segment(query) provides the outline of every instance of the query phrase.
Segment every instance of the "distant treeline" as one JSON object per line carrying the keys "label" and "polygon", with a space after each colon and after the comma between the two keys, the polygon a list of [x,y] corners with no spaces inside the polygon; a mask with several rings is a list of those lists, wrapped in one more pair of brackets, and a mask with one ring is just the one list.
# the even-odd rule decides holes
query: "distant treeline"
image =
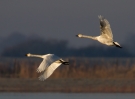
{"label": "distant treeline", "polygon": [[29,53],[42,54],[53,53],[61,57],[134,57],[135,55],[131,53],[125,48],[119,49],[121,48],[113,47],[104,47],[104,45],[100,46],[95,46],[93,45],[85,47],[78,48],[74,48],[68,47],[68,41],[64,40],[59,40],[51,39],[47,40],[39,39],[29,39],[31,40],[26,40],[20,43],[13,46],[7,47],[1,52],[1,56],[4,57],[24,57],[25,54],[31,52]]}

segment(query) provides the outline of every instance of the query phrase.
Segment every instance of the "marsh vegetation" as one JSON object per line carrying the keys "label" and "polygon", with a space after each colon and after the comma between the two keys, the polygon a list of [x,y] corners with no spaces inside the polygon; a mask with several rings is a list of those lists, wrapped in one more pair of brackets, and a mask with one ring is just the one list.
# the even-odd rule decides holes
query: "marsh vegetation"
{"label": "marsh vegetation", "polygon": [[[1,85],[0,91],[12,91],[35,92],[135,92],[135,59],[133,58],[79,58],[69,57],[70,64],[69,66],[65,66],[63,65],[56,69],[52,76],[45,81],[43,82],[39,81],[38,78],[39,74],[36,71],[37,68],[42,60],[42,59],[31,58],[31,59],[26,58],[6,59],[1,59],[0,64],[0,75]],[[65,58],[66,61],[69,58]]]}

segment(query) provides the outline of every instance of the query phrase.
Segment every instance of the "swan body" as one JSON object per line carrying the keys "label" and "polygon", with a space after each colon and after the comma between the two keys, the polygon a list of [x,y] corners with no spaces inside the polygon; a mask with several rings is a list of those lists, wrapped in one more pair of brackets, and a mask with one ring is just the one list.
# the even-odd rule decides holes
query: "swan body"
{"label": "swan body", "polygon": [[98,16],[100,20],[100,30],[101,32],[100,36],[94,36],[96,37],[84,35],[80,34],[76,35],[77,37],[82,38],[88,38],[99,41],[100,43],[110,46],[115,46],[121,48],[122,48],[118,42],[114,42],[113,40],[113,36],[111,28],[109,22],[107,21],[108,20],[103,17],[103,16],[99,15],[101,16]]}
{"label": "swan body", "polygon": [[69,65],[69,62],[64,61],[64,60],[57,56],[53,54],[40,55],[32,54],[29,53],[25,55],[28,57],[36,57],[43,58],[43,60],[37,69],[37,71],[38,73],[43,72],[43,73],[40,77],[39,75],[39,80],[43,80],[42,81],[46,79],[51,76],[55,69],[61,65],[61,64],[68,65]]}

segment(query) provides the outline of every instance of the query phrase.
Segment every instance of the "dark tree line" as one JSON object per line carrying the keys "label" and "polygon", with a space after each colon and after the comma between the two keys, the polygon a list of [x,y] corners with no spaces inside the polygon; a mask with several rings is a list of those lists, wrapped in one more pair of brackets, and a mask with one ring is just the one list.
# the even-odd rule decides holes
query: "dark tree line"
{"label": "dark tree line", "polygon": [[2,51],[1,56],[4,57],[24,57],[25,54],[28,53],[42,54],[53,53],[62,57],[133,57],[134,55],[129,51],[125,48],[121,49],[116,47],[105,47],[101,45],[102,46],[90,46],[79,48],[69,48],[68,45],[68,41],[64,40],[57,40],[53,39],[49,40],[37,39],[31,39],[29,40],[25,40],[24,42],[17,44],[13,46],[7,47]]}

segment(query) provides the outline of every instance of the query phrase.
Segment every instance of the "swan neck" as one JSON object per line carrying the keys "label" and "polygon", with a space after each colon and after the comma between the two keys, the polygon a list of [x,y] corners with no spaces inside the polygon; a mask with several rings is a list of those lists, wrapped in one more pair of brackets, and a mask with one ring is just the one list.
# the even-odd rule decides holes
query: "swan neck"
{"label": "swan neck", "polygon": [[37,57],[42,58],[42,55],[30,54],[29,57]]}
{"label": "swan neck", "polygon": [[81,36],[84,38],[89,38],[95,40],[97,40],[97,38],[95,37],[84,35]]}

